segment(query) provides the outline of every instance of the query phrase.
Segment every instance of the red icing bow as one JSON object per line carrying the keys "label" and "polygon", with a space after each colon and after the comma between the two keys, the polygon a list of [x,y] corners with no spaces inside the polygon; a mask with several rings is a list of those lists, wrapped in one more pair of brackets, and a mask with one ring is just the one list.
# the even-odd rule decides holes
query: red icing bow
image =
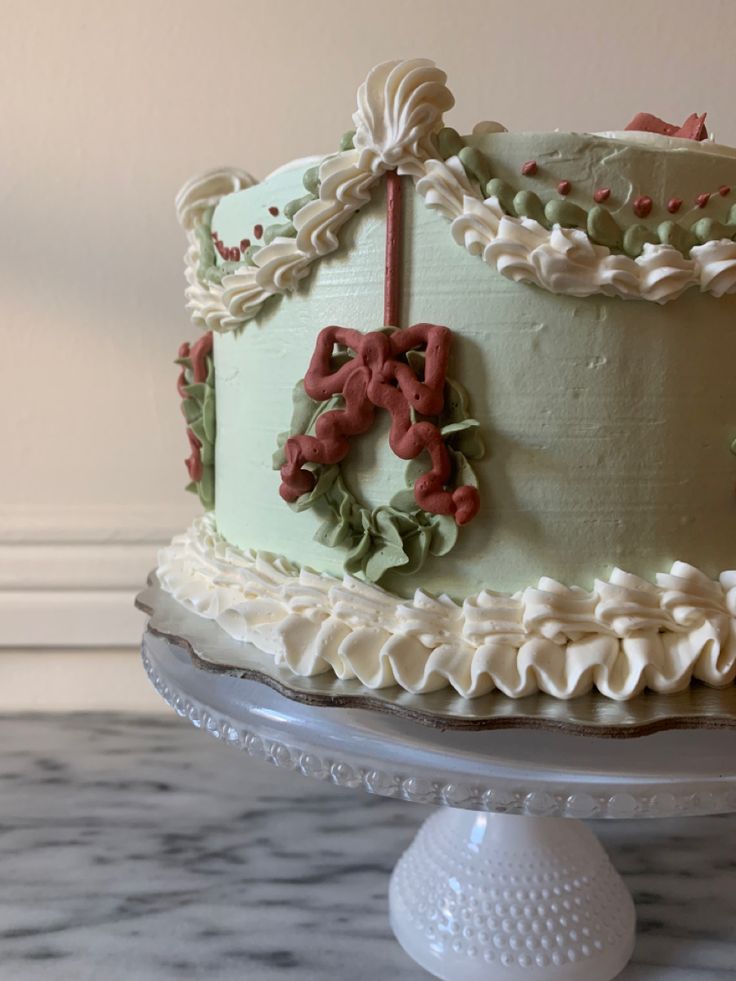
{"label": "red icing bow", "polygon": [[698,115],[694,113],[689,116],[681,126],[669,123],[649,113],[638,113],[625,128],[628,131],[636,131],[649,132],[667,136],[702,141],[707,139],[708,135],[705,125],[706,114]]}
{"label": "red icing bow", "polygon": [[[181,344],[178,353],[178,358],[189,358],[192,366],[192,377],[191,382],[187,381],[184,367],[182,367],[177,380],[177,389],[182,401],[187,400],[186,386],[191,383],[197,384],[206,381],[207,375],[207,366],[206,359],[211,354],[213,345],[213,335],[211,331],[203,335],[198,341],[191,345],[187,342]],[[201,442],[188,426],[186,432],[190,446],[190,456],[184,461],[190,478],[195,483],[202,479],[203,467],[201,456]]]}
{"label": "red icing bow", "polygon": [[[479,511],[479,496],[476,488],[465,484],[451,491],[445,489],[451,475],[451,458],[438,426],[426,419],[411,422],[411,408],[421,416],[437,416],[443,408],[446,371],[452,334],[447,327],[423,323],[387,334],[381,331],[366,333],[338,326],[325,327],[319,334],[304,382],[305,391],[314,400],[323,402],[338,394],[342,395],[344,407],[323,413],[316,422],[315,435],[290,436],[285,445],[286,463],[281,467],[280,495],[290,503],[312,490],[316,482],[315,474],[303,467],[308,463],[331,465],[343,460],[349,451],[349,438],[367,432],[374,422],[376,408],[386,409],[392,418],[389,440],[392,451],[401,459],[412,460],[426,449],[431,459],[431,468],[414,482],[414,497],[421,508],[433,514],[453,515],[458,526],[468,523]],[[419,379],[403,357],[409,350],[426,350],[424,380]],[[346,347],[355,354],[348,362],[333,371],[332,356],[335,343]]]}

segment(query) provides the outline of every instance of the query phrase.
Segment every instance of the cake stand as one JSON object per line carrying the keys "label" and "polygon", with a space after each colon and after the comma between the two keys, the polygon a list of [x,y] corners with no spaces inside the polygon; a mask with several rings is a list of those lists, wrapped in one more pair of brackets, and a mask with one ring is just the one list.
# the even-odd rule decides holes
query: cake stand
{"label": "cake stand", "polygon": [[610,740],[545,729],[443,730],[375,710],[319,706],[290,698],[261,682],[203,669],[193,661],[190,645],[149,624],[141,644],[144,667],[157,690],[178,714],[218,740],[273,764],[342,786],[411,801],[444,806],[426,821],[392,873],[389,892],[391,925],[406,952],[434,976],[452,981],[538,979],[546,981],[607,981],[624,968],[634,947],[635,915],[632,899],[596,838],[580,819],[685,816],[736,811],[736,732],[727,728],[662,731],[639,739]]}

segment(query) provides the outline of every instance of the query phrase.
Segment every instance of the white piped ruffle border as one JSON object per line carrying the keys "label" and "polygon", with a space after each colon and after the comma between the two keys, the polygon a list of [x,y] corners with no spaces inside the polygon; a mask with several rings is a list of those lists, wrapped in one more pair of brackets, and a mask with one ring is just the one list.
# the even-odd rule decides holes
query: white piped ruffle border
{"label": "white piped ruffle border", "polygon": [[347,575],[341,580],[294,566],[285,559],[236,548],[218,534],[212,513],[199,519],[160,553],[157,574],[162,587],[187,609],[217,623],[230,637],[254,644],[298,676],[313,676],[332,670],[341,679],[356,678],[369,689],[398,685],[412,693],[424,693],[451,686],[461,697],[474,698],[496,689],[513,698],[541,691],[559,698],[577,697],[595,687],[605,696],[619,700],[631,698],[647,687],[662,693],[683,690],[693,677],[716,688],[732,684],[736,676],[736,570],[723,573],[717,583],[685,563],[675,563],[669,573],[657,575],[655,584],[616,569],[608,581],[596,580],[592,593],[542,577],[537,585],[511,595],[484,590],[461,604],[417,590],[409,601]]}
{"label": "white piped ruffle border", "polygon": [[296,237],[277,237],[254,254],[254,266],[244,266],[222,278],[222,284],[202,284],[197,277],[200,254],[195,232],[196,218],[224,195],[254,184],[253,177],[242,171],[225,169],[208,173],[187,183],[177,198],[178,216],[190,243],[185,257],[188,305],[195,325],[206,330],[231,331],[257,315],[267,298],[295,290],[314,262],[338,249],[340,228],[368,201],[374,185],[390,168],[411,177],[426,203],[450,221],[453,239],[510,280],[535,284],[551,292],[581,297],[597,294],[666,303],[694,286],[717,297],[736,291],[736,243],[727,239],[694,247],[687,258],[671,246],[647,244],[637,260],[592,243],[584,231],[554,226],[550,231],[534,220],[506,215],[495,196],[484,200],[478,186],[470,183],[458,158],[436,159],[431,137],[442,127],[442,114],[455,102],[445,83],[447,76],[430,61],[419,59],[381,64],[371,71],[359,91],[354,148],[328,157],[321,163],[319,196],[299,210],[293,217]]}

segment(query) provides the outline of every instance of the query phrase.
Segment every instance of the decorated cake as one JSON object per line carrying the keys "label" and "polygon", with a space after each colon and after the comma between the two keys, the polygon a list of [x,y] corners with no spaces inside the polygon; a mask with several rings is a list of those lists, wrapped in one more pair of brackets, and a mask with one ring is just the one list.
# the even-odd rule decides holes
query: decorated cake
{"label": "decorated cake", "polygon": [[673,693],[695,682],[726,687],[736,676],[736,151],[709,139],[703,115],[673,125],[643,112],[624,131],[515,133],[488,121],[462,136],[442,118],[454,104],[444,73],[428,60],[379,64],[359,87],[352,126],[328,155],[289,162],[258,184],[246,171],[223,168],[188,182],[177,198],[178,216],[187,236],[186,297],[199,338],[179,349],[179,389],[190,447],[187,470],[206,512],[159,554],[158,581],[179,603],[235,638],[232,668],[253,644],[295,675],[333,674],[366,686],[424,693],[450,687],[468,699],[496,690],[513,698],[541,691],[566,699],[594,689],[611,698],[627,699],[647,689]]}

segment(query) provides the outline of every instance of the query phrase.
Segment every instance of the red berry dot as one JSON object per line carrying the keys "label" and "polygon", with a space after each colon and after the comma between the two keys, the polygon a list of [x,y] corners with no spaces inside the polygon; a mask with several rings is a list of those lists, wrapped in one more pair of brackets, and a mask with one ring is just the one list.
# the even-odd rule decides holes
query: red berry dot
{"label": "red berry dot", "polygon": [[700,193],[696,198],[696,203],[699,208],[704,208],[708,203],[710,199],[710,193]]}
{"label": "red berry dot", "polygon": [[597,203],[601,203],[607,200],[610,196],[610,188],[601,188],[596,190],[593,195],[594,199]]}
{"label": "red berry dot", "polygon": [[263,233],[263,226],[260,224],[256,224],[253,229],[253,234],[254,238],[258,240],[262,237]]}
{"label": "red berry dot", "polygon": [[571,182],[568,180],[561,180],[558,184],[557,190],[561,195],[565,196],[570,193],[571,187]]}
{"label": "red berry dot", "polygon": [[232,261],[238,261],[240,258],[240,251],[239,247],[235,246],[229,249],[229,259]]}
{"label": "red berry dot", "polygon": [[728,195],[731,191],[731,187],[727,185],[722,185],[719,189],[719,194],[724,197]]}
{"label": "red berry dot", "polygon": [[646,218],[651,212],[653,203],[651,197],[643,195],[636,198],[633,203],[633,209],[638,218]]}
{"label": "red berry dot", "polygon": [[683,203],[682,199],[674,197],[669,199],[667,203],[667,209],[669,213],[673,214],[677,212],[681,207]]}
{"label": "red berry dot", "polygon": [[530,160],[523,163],[521,169],[521,173],[526,176],[532,176],[536,174],[538,169],[538,164],[534,160]]}
{"label": "red berry dot", "polygon": [[268,209],[269,213],[273,216],[277,216],[279,214],[279,210],[278,207],[274,206],[270,206]]}
{"label": "red berry dot", "polygon": [[244,252],[250,247],[251,243],[248,238],[243,238],[240,243],[240,249]]}

